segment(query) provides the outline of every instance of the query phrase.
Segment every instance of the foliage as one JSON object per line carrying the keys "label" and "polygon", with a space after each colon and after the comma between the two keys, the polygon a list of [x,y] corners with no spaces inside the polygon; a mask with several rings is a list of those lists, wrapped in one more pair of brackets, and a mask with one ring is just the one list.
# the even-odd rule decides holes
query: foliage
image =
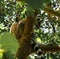
{"label": "foliage", "polygon": [[13,59],[13,58],[12,54],[16,53],[16,52],[18,48],[18,44],[16,38],[11,34],[7,32],[1,34],[0,43],[1,47],[0,48],[1,49],[5,50],[5,52],[1,52],[1,55],[3,53],[4,54],[3,59],[4,57],[4,56],[8,59]]}
{"label": "foliage", "polygon": [[[32,0],[27,1],[29,0],[25,0],[32,8],[37,9],[42,9],[46,6],[43,6],[51,1],[49,0],[37,0],[39,1],[35,0],[30,1]],[[33,3],[32,4],[32,2],[33,2]]]}
{"label": "foliage", "polygon": [[16,38],[11,34],[7,32],[4,33],[3,34],[2,32],[0,41],[1,49],[4,49],[5,51],[9,51],[9,50],[13,53],[15,53],[18,48],[18,46]]}
{"label": "foliage", "polygon": [[2,59],[15,59],[12,55],[10,51],[8,51],[4,53]]}
{"label": "foliage", "polygon": [[2,59],[3,53],[0,52],[0,59]]}
{"label": "foliage", "polygon": [[[33,12],[36,8],[37,10],[38,8],[39,12],[37,16],[38,19],[36,20],[38,21],[37,25],[34,26],[35,37],[35,41],[36,39],[38,42],[40,37],[40,42],[43,43],[48,44],[52,43],[53,45],[56,44],[60,44],[60,18],[57,17],[59,16],[52,15],[48,13],[46,13],[44,9],[46,6],[52,8],[52,10],[58,11],[60,14],[60,8],[59,10],[60,6],[59,7],[60,3],[59,0],[58,1],[52,0],[31,0],[33,1],[29,0],[30,1],[26,0],[24,1],[26,2],[20,2],[22,3],[18,2],[17,2],[13,0],[14,1],[11,0],[7,1],[9,0],[3,1],[5,0],[0,0],[0,33],[3,33],[1,34],[0,35],[0,45],[1,45],[0,49],[3,49],[8,52],[5,52],[5,55],[9,57],[6,58],[13,59],[11,58],[15,59],[11,56],[13,52],[16,52],[16,50],[18,47],[17,40],[16,42],[14,35],[13,37],[10,33],[6,33],[9,32],[10,27],[13,21],[15,21],[15,18],[17,17],[15,17],[18,12],[20,16],[18,17],[24,18],[27,14],[30,15],[30,13],[32,17],[33,15],[34,17]],[[44,59],[59,59],[60,57],[60,53],[59,52],[55,53],[57,52],[53,53],[46,53],[42,55],[46,58]],[[0,58],[2,58],[2,54],[4,54],[0,52]],[[35,55],[32,55],[29,57],[33,56]],[[31,57],[30,59],[32,59]],[[35,3],[32,3],[33,2]]]}

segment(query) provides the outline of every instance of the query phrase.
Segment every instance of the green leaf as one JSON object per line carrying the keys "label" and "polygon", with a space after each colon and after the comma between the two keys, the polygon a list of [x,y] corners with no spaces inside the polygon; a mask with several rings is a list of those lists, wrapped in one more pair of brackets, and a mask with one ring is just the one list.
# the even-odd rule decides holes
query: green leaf
{"label": "green leaf", "polygon": [[3,58],[3,59],[7,58],[5,59],[15,59],[11,53],[12,52],[8,51],[4,53]]}
{"label": "green leaf", "polygon": [[0,52],[0,59],[2,59],[3,53]]}
{"label": "green leaf", "polygon": [[33,9],[29,6],[25,8],[24,7],[23,13],[27,13],[25,14],[33,17],[34,17]]}
{"label": "green leaf", "polygon": [[5,49],[7,52],[9,50],[13,53],[15,53],[18,48],[18,44],[16,38],[11,34],[7,32],[3,33],[1,36],[0,42],[1,46],[1,49]]}
{"label": "green leaf", "polygon": [[41,38],[37,37],[39,38],[36,38],[36,41],[40,43],[41,43]]}
{"label": "green leaf", "polygon": [[16,8],[17,10],[23,7],[23,5],[27,4],[26,3],[22,1],[16,3]]}
{"label": "green leaf", "polygon": [[25,2],[29,4],[32,8],[37,9],[43,9],[46,4],[50,2],[50,0],[25,0]]}

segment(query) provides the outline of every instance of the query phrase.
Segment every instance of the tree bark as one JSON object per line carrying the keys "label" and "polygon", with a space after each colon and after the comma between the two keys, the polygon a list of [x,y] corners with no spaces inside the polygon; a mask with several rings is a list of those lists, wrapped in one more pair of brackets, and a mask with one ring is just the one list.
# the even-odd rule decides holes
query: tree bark
{"label": "tree bark", "polygon": [[24,32],[20,40],[19,44],[19,48],[17,52],[17,55],[18,59],[27,59],[28,55],[32,53],[34,51],[31,46],[31,39],[29,39],[33,36],[31,35],[33,32],[33,23],[34,19],[30,16],[27,16],[26,18],[25,29],[24,27]]}
{"label": "tree bark", "polygon": [[59,52],[60,50],[60,45],[56,45],[44,44],[39,43],[39,47],[42,51],[43,52]]}

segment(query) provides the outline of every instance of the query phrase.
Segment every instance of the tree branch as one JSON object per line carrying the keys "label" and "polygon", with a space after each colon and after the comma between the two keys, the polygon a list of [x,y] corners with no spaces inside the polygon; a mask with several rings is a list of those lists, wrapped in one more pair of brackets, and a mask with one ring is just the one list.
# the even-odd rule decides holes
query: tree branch
{"label": "tree branch", "polygon": [[56,45],[44,44],[39,43],[39,46],[43,53],[44,52],[59,52],[60,50],[60,45]]}

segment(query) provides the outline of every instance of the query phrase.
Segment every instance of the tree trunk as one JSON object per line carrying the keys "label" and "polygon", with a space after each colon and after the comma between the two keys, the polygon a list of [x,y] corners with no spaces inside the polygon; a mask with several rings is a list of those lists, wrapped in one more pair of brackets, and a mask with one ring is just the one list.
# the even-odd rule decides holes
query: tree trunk
{"label": "tree trunk", "polygon": [[31,35],[33,32],[33,23],[34,19],[30,16],[27,16],[26,19],[25,27],[24,32],[20,40],[19,44],[19,48],[16,55],[17,55],[18,59],[27,59],[28,55],[32,53],[33,53],[34,50],[32,49],[31,44],[31,39],[29,39],[33,36]]}

